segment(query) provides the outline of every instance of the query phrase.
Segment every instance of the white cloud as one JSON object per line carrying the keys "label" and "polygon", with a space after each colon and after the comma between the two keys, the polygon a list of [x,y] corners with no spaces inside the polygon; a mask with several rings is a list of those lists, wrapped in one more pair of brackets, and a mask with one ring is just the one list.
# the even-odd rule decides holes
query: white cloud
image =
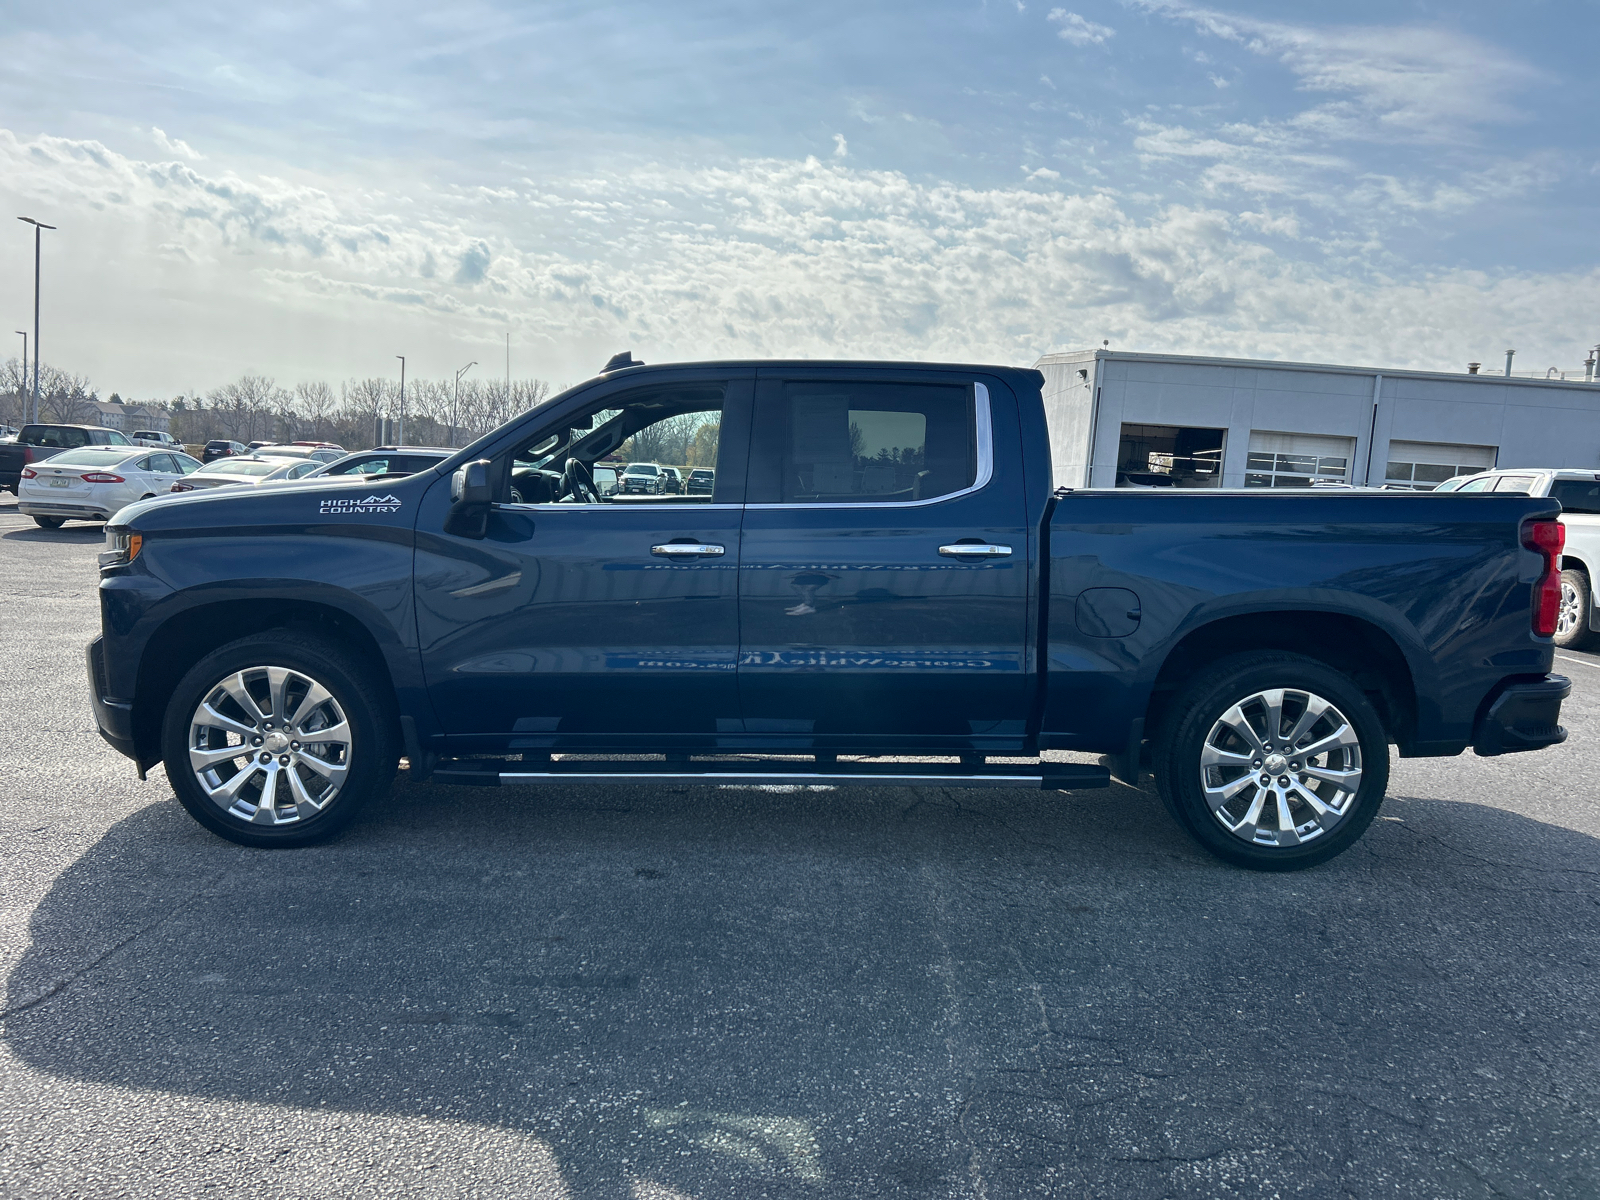
{"label": "white cloud", "polygon": [[833,156],[837,158],[843,158],[848,156],[848,144],[845,136],[841,133],[835,133],[833,137],[835,144]]}
{"label": "white cloud", "polygon": [[[169,393],[257,368],[287,378],[365,373],[402,348],[424,361],[456,362],[474,340],[494,346],[510,327],[521,370],[567,381],[585,376],[621,345],[650,361],[735,356],[921,357],[1030,363],[1039,352],[1107,336],[1127,348],[1434,367],[1483,356],[1482,343],[1510,338],[1538,359],[1570,357],[1562,332],[1583,327],[1600,273],[1416,271],[1292,256],[1305,235],[1293,194],[1235,209],[1215,199],[1134,213],[1113,195],[1018,186],[977,188],[855,168],[842,161],[751,159],[720,168],[654,167],[499,185],[490,204],[477,188],[385,192],[368,180],[285,180],[134,160],[94,142],[45,137],[24,140],[0,129],[0,193],[60,218],[51,296],[74,297],[71,327],[54,338],[64,363],[122,389]],[[1365,178],[1371,203],[1441,212],[1457,201],[1450,191],[1408,191],[1402,180]],[[1158,127],[1143,134],[1171,154],[1207,154],[1205,139]],[[1274,185],[1266,173],[1232,185],[1267,196]]]}
{"label": "white cloud", "polygon": [[1441,141],[1462,138],[1473,126],[1517,120],[1523,115],[1512,103],[1512,96],[1542,79],[1538,70],[1502,48],[1441,26],[1313,26],[1229,13],[1176,0],[1123,0],[1130,7],[1189,23],[1208,35],[1237,44],[1255,55],[1277,59],[1299,77],[1302,89],[1346,97],[1350,106],[1343,114],[1344,134]]}
{"label": "white cloud", "polygon": [[155,143],[168,153],[176,154],[191,161],[202,161],[205,156],[196,151],[183,140],[171,138],[160,128],[152,126],[150,130],[150,134]]}
{"label": "white cloud", "polygon": [[1112,28],[1089,21],[1077,13],[1061,8],[1055,8],[1049,14],[1047,19],[1062,26],[1058,31],[1058,37],[1077,45],[1103,44],[1117,32]]}

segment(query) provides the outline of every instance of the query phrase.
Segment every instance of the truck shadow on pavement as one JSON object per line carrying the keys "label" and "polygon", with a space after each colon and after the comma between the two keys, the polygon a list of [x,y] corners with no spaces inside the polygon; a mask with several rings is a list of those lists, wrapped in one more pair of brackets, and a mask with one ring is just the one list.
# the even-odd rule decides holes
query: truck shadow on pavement
{"label": "truck shadow on pavement", "polygon": [[1477,1196],[1530,1186],[1542,1195],[1587,1194],[1595,1179],[1598,840],[1486,806],[1393,798],[1363,842],[1335,863],[1297,875],[1258,875],[1221,866],[1190,846],[1150,795],[1120,788],[1079,794],[598,788],[542,793],[405,786],[338,844],[295,852],[251,852],[209,837],[169,799],[127,817],[62,875],[31,917],[32,945],[8,979],[3,1038],[22,1065],[57,1078],[209,1100],[475,1123],[541,1138],[573,1197],[636,1197],[642,1180],[693,1197],[801,1196],[1353,1194],[1382,1179],[1397,1194]]}
{"label": "truck shadow on pavement", "polygon": [[96,525],[91,527],[65,527],[58,529],[47,529],[35,526],[12,530],[0,535],[0,541],[53,542],[81,545],[102,542],[105,536],[103,526]]}

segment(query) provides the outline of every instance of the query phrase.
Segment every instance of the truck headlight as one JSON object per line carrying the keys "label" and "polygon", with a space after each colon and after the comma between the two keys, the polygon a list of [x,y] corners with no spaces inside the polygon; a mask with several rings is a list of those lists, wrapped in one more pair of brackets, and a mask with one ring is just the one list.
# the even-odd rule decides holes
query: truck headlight
{"label": "truck headlight", "polygon": [[137,558],[142,548],[142,537],[140,533],[124,530],[113,530],[108,528],[106,532],[106,550],[98,555],[98,563],[101,568],[125,565]]}

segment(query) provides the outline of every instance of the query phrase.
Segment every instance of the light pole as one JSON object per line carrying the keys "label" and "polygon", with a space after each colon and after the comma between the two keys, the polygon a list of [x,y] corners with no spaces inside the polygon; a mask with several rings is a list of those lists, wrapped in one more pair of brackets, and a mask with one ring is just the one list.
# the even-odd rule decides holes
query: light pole
{"label": "light pole", "polygon": [[402,355],[396,355],[401,364],[400,377],[399,417],[395,437],[395,445],[404,445],[403,435],[405,414],[405,374],[406,358]]}
{"label": "light pole", "polygon": [[39,417],[39,345],[41,231],[47,229],[53,230],[57,227],[44,224],[30,217],[18,217],[20,221],[33,225],[35,229],[35,286],[34,309],[34,370],[32,394],[32,422],[37,424]]}
{"label": "light pole", "polygon": [[462,377],[469,369],[477,364],[475,360],[458,370],[455,374],[455,384],[450,443],[454,448],[459,420],[459,385]]}
{"label": "light pole", "polygon": [[26,415],[24,400],[27,384],[28,346],[28,334],[24,330],[15,331],[22,337],[21,379],[17,388],[18,412],[19,419],[22,423],[26,423]]}

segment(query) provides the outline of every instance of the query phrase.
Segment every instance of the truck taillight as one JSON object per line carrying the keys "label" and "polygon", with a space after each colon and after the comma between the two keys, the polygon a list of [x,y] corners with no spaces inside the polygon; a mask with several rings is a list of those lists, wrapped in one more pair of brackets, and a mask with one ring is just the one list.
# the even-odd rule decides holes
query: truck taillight
{"label": "truck taillight", "polygon": [[1556,631],[1561,599],[1560,577],[1561,569],[1560,563],[1565,540],[1565,528],[1558,519],[1539,519],[1526,522],[1522,530],[1522,545],[1541,554],[1544,559],[1544,571],[1534,586],[1532,609],[1532,627],[1535,634],[1541,636],[1552,636]]}
{"label": "truck taillight", "polygon": [[94,483],[120,483],[125,482],[124,477],[115,474],[103,472],[93,472],[80,476],[85,482]]}
{"label": "truck taillight", "polygon": [[20,473],[21,478],[28,479],[32,479],[37,477],[37,472],[30,468],[23,468]]}
{"label": "truck taillight", "polygon": [[23,463],[27,464],[35,461],[32,447],[24,447],[23,454]]}

